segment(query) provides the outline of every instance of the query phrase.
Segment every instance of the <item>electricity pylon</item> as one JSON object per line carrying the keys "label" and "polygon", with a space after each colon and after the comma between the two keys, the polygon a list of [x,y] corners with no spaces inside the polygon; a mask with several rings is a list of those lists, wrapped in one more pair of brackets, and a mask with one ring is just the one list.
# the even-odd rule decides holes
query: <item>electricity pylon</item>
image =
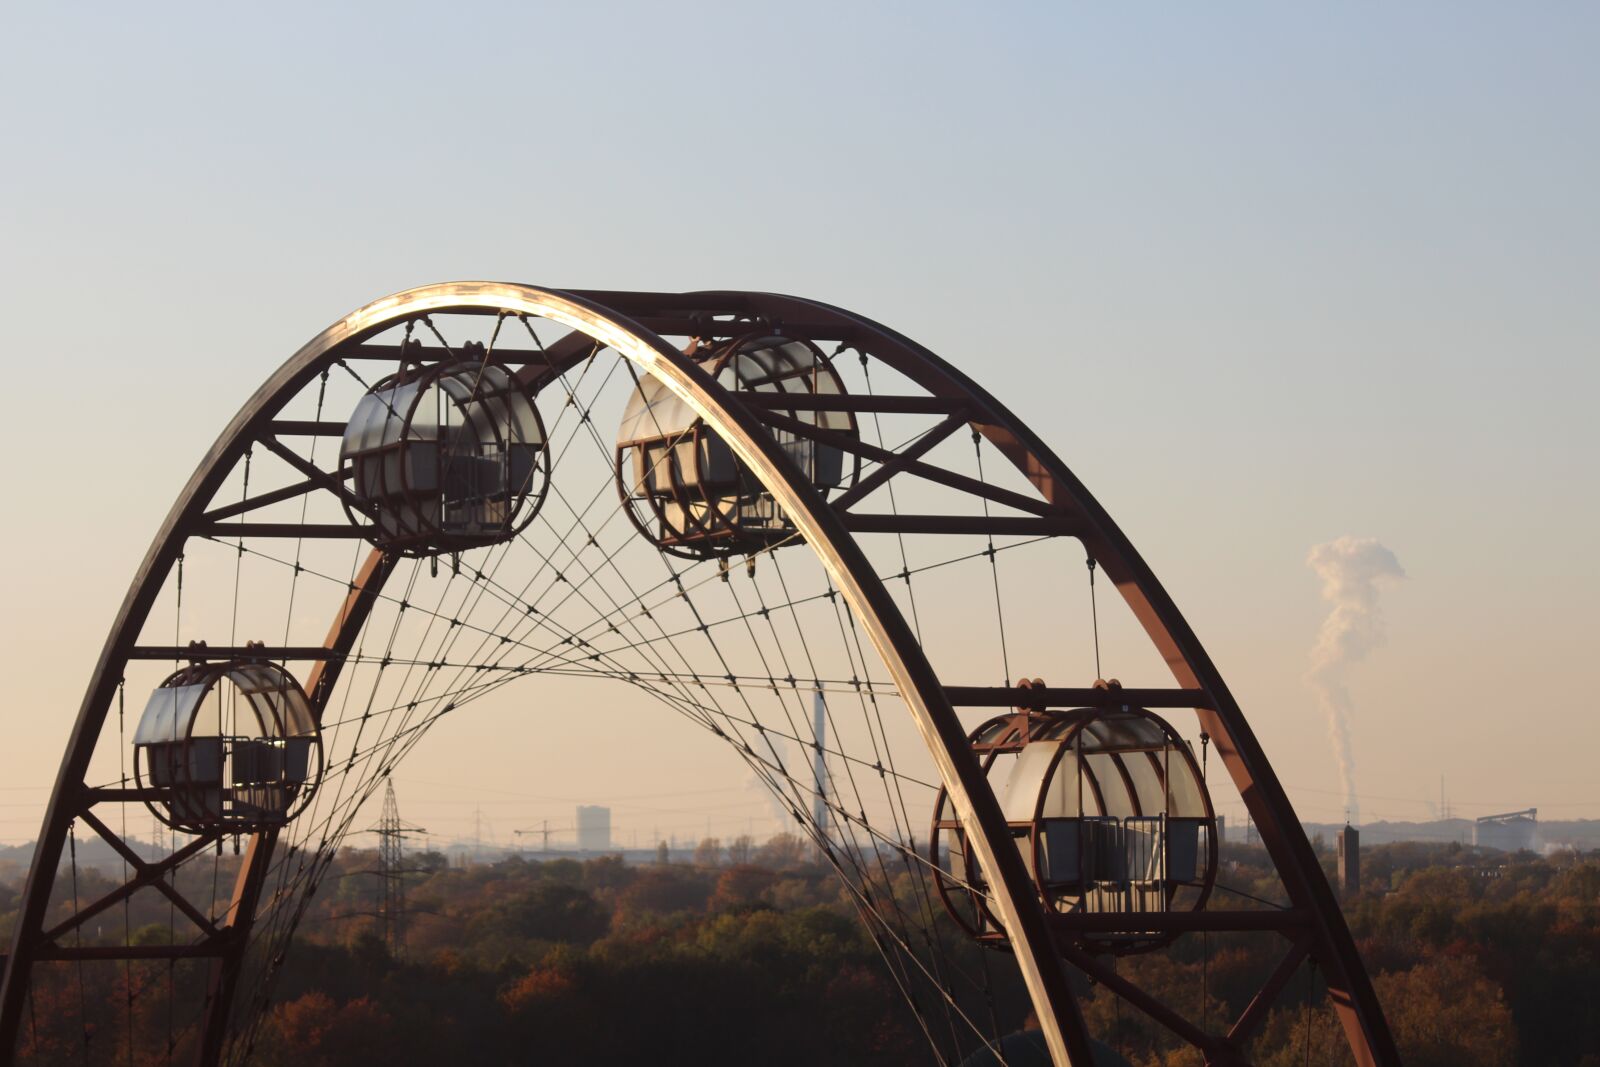
{"label": "electricity pylon", "polygon": [[391,955],[396,958],[403,957],[405,950],[407,912],[406,908],[404,875],[410,871],[404,864],[404,836],[425,833],[423,828],[406,823],[400,818],[392,778],[386,781],[385,795],[379,822],[372,830],[379,836],[378,876],[380,881],[380,899],[377,911],[381,935]]}

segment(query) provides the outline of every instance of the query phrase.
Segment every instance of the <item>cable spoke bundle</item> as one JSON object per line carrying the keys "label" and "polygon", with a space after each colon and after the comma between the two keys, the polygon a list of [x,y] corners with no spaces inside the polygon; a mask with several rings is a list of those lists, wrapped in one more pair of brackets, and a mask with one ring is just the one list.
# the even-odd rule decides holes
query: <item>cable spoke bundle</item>
{"label": "cable spoke bundle", "polygon": [[[71,877],[30,887],[20,938],[28,963],[9,968],[4,1018],[25,1060],[47,1061],[69,1048],[88,1061],[250,1060],[295,938],[344,847],[374,819],[374,797],[444,717],[492,709],[532,766],[543,757],[604,759],[648,718],[670,713],[705,741],[680,771],[719,759],[760,784],[842,887],[938,1063],[999,1047],[1031,998],[1055,1050],[1087,1048],[1062,959],[1210,1055],[1229,1053],[1261,1020],[1247,1015],[1224,1040],[1170,1012],[1096,957],[1148,950],[1202,929],[1218,863],[1204,742],[1233,728],[1231,697],[1179,648],[1176,612],[1081,486],[980,390],[899,336],[825,306],[756,294],[625,295],[655,340],[642,340],[575,297],[549,297],[539,316],[463,285],[429,309],[361,311],[317,340],[261,390],[190,485],[142,572],[89,697],[73,752],[83,789],[60,793],[51,814]],[[1301,916],[1319,904],[1316,872],[1285,881],[1285,900],[1250,900],[1272,916],[1217,921],[1291,937],[1294,947],[1267,989],[1311,952]],[[1140,705],[1201,709],[1198,784],[1175,800],[1176,766],[1196,766],[1190,740]],[[78,835],[90,834],[117,854],[122,879],[80,880]],[[1303,864],[1290,828],[1256,788],[1251,809],[1289,865]],[[1350,989],[1353,950],[1341,925],[1316,952]],[[1251,781],[1254,740],[1234,736],[1224,750],[1235,785]],[[1098,569],[1135,609],[1117,614],[1095,596]],[[1042,778],[1029,743],[1071,737]],[[1070,811],[1050,784],[1062,766],[1080,782]],[[154,850],[134,844],[143,818],[154,817]],[[768,312],[705,311],[766,300]]]}

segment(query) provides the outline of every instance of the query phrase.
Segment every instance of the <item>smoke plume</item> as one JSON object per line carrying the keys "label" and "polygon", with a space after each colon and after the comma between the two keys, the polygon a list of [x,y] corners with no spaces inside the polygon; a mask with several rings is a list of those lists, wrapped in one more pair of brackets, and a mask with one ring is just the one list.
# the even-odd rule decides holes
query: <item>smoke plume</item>
{"label": "smoke plume", "polygon": [[1406,577],[1394,553],[1373,538],[1358,538],[1347,535],[1312,548],[1306,562],[1323,582],[1322,596],[1330,605],[1329,614],[1323,623],[1311,656],[1311,669],[1308,678],[1328,719],[1330,738],[1339,765],[1349,822],[1359,823],[1350,725],[1352,702],[1347,681],[1349,669],[1384,642],[1379,590],[1384,582]]}
{"label": "smoke plume", "polygon": [[[772,772],[782,784],[785,774],[794,776],[797,780],[804,781],[806,764],[804,751],[795,762],[789,744],[785,739],[770,732],[763,734],[764,742],[756,747],[757,759],[773,768]],[[794,801],[791,795],[775,793],[764,777],[752,769],[744,781],[745,788],[759,795],[767,807],[777,832],[794,832],[794,818],[790,803]]]}

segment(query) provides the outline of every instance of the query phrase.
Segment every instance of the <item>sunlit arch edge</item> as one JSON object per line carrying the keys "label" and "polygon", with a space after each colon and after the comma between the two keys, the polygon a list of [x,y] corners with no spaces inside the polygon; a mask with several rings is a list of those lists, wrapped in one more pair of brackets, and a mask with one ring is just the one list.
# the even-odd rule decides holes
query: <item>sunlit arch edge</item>
{"label": "sunlit arch edge", "polygon": [[[407,318],[446,311],[513,312],[547,319],[580,332],[614,350],[667,387],[718,432],[785,511],[819,559],[888,669],[976,846],[975,851],[995,895],[996,912],[1011,934],[1020,970],[1055,1063],[1088,1062],[1089,1048],[1083,1024],[1019,854],[993,845],[1004,838],[982,830],[1003,825],[999,809],[966,745],[959,720],[901,613],[840,520],[755,419],[723,387],[660,336],[580,295],[507,282],[452,282],[414,288],[376,300],[335,323],[301,348],[257,391],[219,437],[177,499],[136,576],[95,669],[51,797],[0,992],[0,1047],[15,1047],[31,960],[24,934],[40,924],[62,850],[63,834],[55,831],[69,820],[130,647],[187,538],[186,531],[253,438],[255,429],[318,373],[337,347],[369,337]],[[231,994],[214,988],[203,1039],[204,1056],[219,1051]],[[240,876],[241,884],[251,871],[260,840],[254,837]],[[230,908],[229,919],[246,924],[254,917]],[[388,569],[379,568],[373,577],[380,583]]]}
{"label": "sunlit arch edge", "polygon": [[[0,1046],[14,1048],[29,969],[27,931],[38,930],[64,846],[65,826],[81,808],[83,779],[131,647],[199,515],[267,421],[336,357],[339,346],[364,340],[408,318],[435,312],[520,313],[560,323],[613,349],[662,383],[716,430],[780,505],[815,552],[888,669],[974,842],[1056,1064],[1090,1062],[1082,1022],[1021,859],[995,828],[1004,826],[944,690],[901,613],[843,523],[744,405],[662,337],[617,310],[650,307],[652,299],[729,306],[770,319],[817,319],[844,329],[854,345],[896,367],[935,395],[961,398],[975,428],[1020,469],[1046,501],[1071,518],[1071,531],[1106,570],[1181,685],[1203,692],[1205,705],[1196,709],[1258,825],[1292,901],[1309,914],[1314,957],[1323,966],[1333,1003],[1360,1064],[1398,1063],[1392,1041],[1339,909],[1264,754],[1215,668],[1159,583],[1097,501],[1033,433],[966,376],[904,336],[848,311],[800,298],[754,293],[651,294],[562,291],[509,283],[463,282],[420,287],[377,300],[323,331],[280,368],[233,419],[179,496],[134,580],[97,664],[49,805],[0,993]],[[328,638],[361,628],[350,616],[364,589],[380,587],[389,570],[375,551]],[[231,996],[214,996],[205,1026],[204,1048],[219,1049]],[[227,917],[248,932],[251,908],[234,907]]]}

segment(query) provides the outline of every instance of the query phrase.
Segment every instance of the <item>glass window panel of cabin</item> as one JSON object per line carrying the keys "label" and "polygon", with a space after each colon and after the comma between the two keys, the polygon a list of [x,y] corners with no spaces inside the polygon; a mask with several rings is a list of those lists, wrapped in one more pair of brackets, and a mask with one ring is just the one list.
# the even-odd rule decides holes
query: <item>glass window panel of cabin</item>
{"label": "glass window panel of cabin", "polygon": [[409,436],[413,439],[433,439],[437,437],[438,420],[436,390],[431,389],[418,400],[423,382],[415,380],[394,388],[389,399],[392,412],[385,408],[384,440],[397,440],[401,435],[402,424],[409,418]]}
{"label": "glass window panel of cabin", "polygon": [[[1076,818],[1080,813],[1080,798],[1087,794],[1088,786],[1081,778],[1075,752],[1067,751],[1061,758],[1046,788],[1046,794],[1041,815],[1046,818]],[[1059,743],[1035,742],[1028,747],[1054,750],[1059,748]]]}
{"label": "glass window panel of cabin", "polygon": [[190,724],[206,691],[206,686],[202,684],[158,688],[152,694],[141,717],[134,739],[135,744],[149,744],[183,739],[188,733]]}
{"label": "glass window panel of cabin", "polygon": [[1133,814],[1133,804],[1126,785],[1109,753],[1085,753],[1083,761],[1099,786],[1105,815],[1120,818],[1126,817]]}
{"label": "glass window panel of cabin", "polygon": [[1165,795],[1159,775],[1147,752],[1130,752],[1121,756],[1121,761],[1134,785],[1134,789],[1140,811],[1143,815],[1155,815],[1165,811]]}
{"label": "glass window panel of cabin", "polygon": [[[1023,799],[1026,788],[1013,788],[1013,781],[1017,779],[1020,753],[999,753],[988,769],[988,779],[1001,801],[1002,812],[1008,821],[1024,821],[1031,818],[1031,802]],[[1013,809],[1024,813],[1013,818]]]}
{"label": "glass window panel of cabin", "polygon": [[1172,752],[1168,758],[1168,773],[1167,777],[1169,810],[1170,814],[1189,817],[1204,817],[1205,806],[1199,782],[1187,761],[1177,752]]}

